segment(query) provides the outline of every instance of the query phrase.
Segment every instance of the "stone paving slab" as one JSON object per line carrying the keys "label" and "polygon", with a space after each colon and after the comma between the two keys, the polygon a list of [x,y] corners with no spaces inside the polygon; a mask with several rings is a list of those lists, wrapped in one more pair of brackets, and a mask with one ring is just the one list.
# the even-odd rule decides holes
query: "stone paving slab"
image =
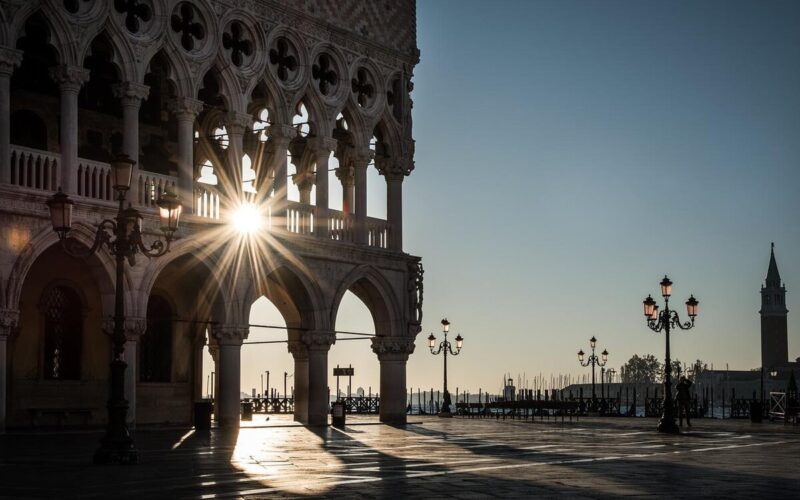
{"label": "stone paving slab", "polygon": [[373,417],[352,417],[343,431],[332,427],[306,428],[292,423],[287,417],[257,418],[235,433],[216,430],[203,434],[184,429],[139,429],[135,439],[142,456],[138,466],[95,466],[90,463],[100,432],[47,433],[27,432],[0,436],[0,498],[109,498],[302,498],[520,498],[566,496],[573,498],[648,497],[798,498],[800,481],[800,428],[774,423],[753,424],[743,421],[697,420],[692,428],[680,436],[664,436],[654,431],[656,420],[643,418],[585,419],[572,423],[450,419],[414,416],[404,429],[378,424]]}

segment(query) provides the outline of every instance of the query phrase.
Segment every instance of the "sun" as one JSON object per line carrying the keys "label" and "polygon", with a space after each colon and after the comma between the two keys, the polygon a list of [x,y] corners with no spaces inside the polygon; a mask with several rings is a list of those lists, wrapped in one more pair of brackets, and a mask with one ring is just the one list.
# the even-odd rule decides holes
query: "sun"
{"label": "sun", "polygon": [[248,202],[244,202],[234,211],[231,217],[231,223],[238,232],[244,234],[252,234],[259,230],[263,224],[263,216],[257,207],[252,203]]}

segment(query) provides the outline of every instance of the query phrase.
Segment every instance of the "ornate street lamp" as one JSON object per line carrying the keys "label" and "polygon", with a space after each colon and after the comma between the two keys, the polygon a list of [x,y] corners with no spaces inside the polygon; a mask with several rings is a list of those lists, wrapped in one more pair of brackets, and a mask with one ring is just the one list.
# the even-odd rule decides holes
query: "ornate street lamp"
{"label": "ornate street lamp", "polygon": [[660,283],[662,296],[665,301],[663,310],[659,312],[659,307],[650,295],[643,301],[644,313],[648,327],[655,332],[664,331],[666,340],[664,378],[664,390],[663,413],[657,429],[665,433],[678,433],[679,429],[675,421],[671,384],[671,377],[670,340],[669,336],[671,329],[676,328],[683,330],[688,330],[694,327],[695,318],[698,314],[699,301],[692,296],[686,301],[687,313],[690,318],[689,322],[682,323],[676,311],[669,309],[669,298],[672,293],[672,283],[666,275]]}
{"label": "ornate street lamp", "polygon": [[[591,365],[592,369],[592,410],[597,408],[596,390],[595,387],[595,367],[598,366],[602,368],[606,365],[608,358],[608,350],[603,350],[599,359],[595,352],[597,339],[593,336],[590,340],[591,353],[588,359],[584,363],[584,358],[585,354],[581,348],[578,353],[578,359],[581,366],[586,367]],[[602,382],[602,373],[601,375],[601,384]]]}
{"label": "ornate street lamp", "polygon": [[125,344],[124,285],[124,260],[134,266],[136,253],[140,253],[148,257],[159,257],[168,251],[181,214],[181,206],[175,194],[163,193],[157,202],[165,241],[156,240],[147,247],[142,240],[142,218],[138,211],[131,207],[125,208],[126,194],[130,186],[133,161],[122,154],[112,162],[112,183],[118,203],[118,211],[114,220],[106,219],[100,222],[97,228],[93,245],[87,250],[68,236],[72,223],[72,210],[75,203],[60,189],[47,201],[53,229],[58,235],[62,249],[68,254],[75,257],[88,257],[104,246],[116,259],[115,296],[112,339],[113,353],[111,364],[110,391],[108,403],[108,419],[106,432],[94,457],[95,463],[135,463],[139,458],[126,423],[128,405],[124,391],[124,376],[127,365],[122,359]]}
{"label": "ornate street lamp", "polygon": [[442,353],[444,357],[444,368],[443,403],[439,413],[439,417],[453,417],[450,408],[451,401],[447,386],[447,357],[448,353],[453,356],[458,355],[463,345],[463,338],[460,334],[456,336],[456,350],[453,352],[452,345],[447,339],[450,323],[446,318],[441,321],[443,329],[444,339],[439,345],[438,350],[435,350],[436,344],[436,339],[432,332],[428,338],[428,345],[430,350],[433,355],[438,355]]}

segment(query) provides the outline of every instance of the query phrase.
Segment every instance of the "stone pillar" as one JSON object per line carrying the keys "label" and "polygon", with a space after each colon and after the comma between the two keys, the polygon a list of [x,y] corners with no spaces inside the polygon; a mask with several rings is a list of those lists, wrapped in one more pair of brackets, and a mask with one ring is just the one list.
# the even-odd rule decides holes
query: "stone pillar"
{"label": "stone pillar", "polygon": [[62,190],[66,193],[72,195],[77,194],[78,122],[78,95],[81,87],[89,78],[90,73],[87,69],[77,66],[62,65],[51,68],[51,76],[59,85],[61,94],[60,99],[60,144],[61,162],[60,182]]}
{"label": "stone pillar", "polygon": [[194,208],[194,182],[196,177],[194,167],[194,122],[197,115],[202,111],[203,103],[198,100],[184,97],[176,100],[173,110],[177,123],[178,145],[177,157],[178,169],[178,193],[186,213],[192,213]]}
{"label": "stone pillar", "polygon": [[219,400],[218,396],[219,392],[219,347],[217,344],[212,332],[209,338],[209,353],[212,359],[215,368],[212,371],[212,381],[211,394],[213,401],[213,410],[215,421],[219,423]]}
{"label": "stone pillar", "polygon": [[351,163],[350,165],[339,166],[335,172],[342,185],[343,197],[342,212],[347,221],[352,213],[353,215],[354,199],[355,175],[355,170]]}
{"label": "stone pillar", "polygon": [[361,244],[366,244],[367,242],[367,172],[368,165],[372,157],[371,151],[367,149],[363,149],[353,154],[352,159],[353,163],[355,195],[354,203],[355,225],[355,235],[354,242]]}
{"label": "stone pillar", "polygon": [[114,86],[113,90],[116,97],[120,99],[123,113],[123,139],[122,152],[135,162],[133,166],[131,186],[127,196],[127,201],[135,205],[143,203],[144,197],[149,194],[140,192],[139,172],[141,168],[139,164],[139,113],[141,102],[149,95],[149,87],[135,82],[123,82]]}
{"label": "stone pillar", "polygon": [[[127,362],[127,367],[125,371],[125,396],[128,402],[127,422],[132,431],[135,428],[136,416],[136,398],[138,378],[138,361],[137,352],[139,340],[146,330],[146,318],[134,318],[128,317],[125,321],[125,330],[126,340],[123,355],[123,361]],[[111,322],[111,328],[109,334],[113,331],[113,322]]]}
{"label": "stone pillar", "polygon": [[388,234],[388,248],[393,251],[398,252],[402,252],[402,229],[403,225],[402,212],[402,185],[405,175],[389,174],[385,176],[387,185],[387,212]]}
{"label": "stone pillar", "polygon": [[[5,47],[0,47],[0,183],[11,183],[10,140],[10,80],[15,67],[21,63],[22,57],[21,51]],[[0,416],[0,422],[2,422],[2,416]]]}
{"label": "stone pillar", "polygon": [[19,318],[19,311],[10,309],[0,309],[0,434],[4,433],[5,429],[7,413],[7,379],[9,367],[8,360],[7,345],[8,339],[17,326]]}
{"label": "stone pillar", "polygon": [[218,426],[225,428],[238,428],[240,420],[240,412],[241,384],[240,380],[241,358],[241,348],[243,341],[247,338],[249,331],[248,326],[238,325],[215,325],[212,330],[219,346],[219,360],[217,373],[219,380],[219,394],[216,399],[218,403]]}
{"label": "stone pillar", "polygon": [[299,340],[290,340],[288,344],[288,349],[294,359],[294,383],[295,387],[294,396],[294,420],[308,425],[309,392],[308,365],[308,351],[305,345]]}
{"label": "stone pillar", "polygon": [[414,339],[409,337],[385,337],[377,336],[372,338],[372,349],[378,356],[380,363],[380,421],[385,423],[400,424],[406,424],[406,406],[407,402],[406,377],[406,366],[409,355],[414,351]]}
{"label": "stone pillar", "polygon": [[243,136],[248,127],[253,127],[253,119],[251,115],[233,112],[228,112],[225,123],[229,141],[227,152],[228,163],[229,167],[226,176],[231,182],[233,188],[232,192],[235,199],[229,200],[235,207],[242,199],[243,191],[242,178],[242,158],[244,154],[243,143]]}
{"label": "stone pillar", "polygon": [[271,205],[272,229],[286,229],[287,185],[287,153],[290,142],[297,134],[296,130],[290,126],[274,124],[268,128],[268,140],[267,144],[270,168],[274,173],[274,197]]}
{"label": "stone pillar", "polygon": [[336,146],[336,142],[333,138],[317,137],[307,138],[307,146],[315,156],[316,173],[315,174],[316,196],[316,205],[314,214],[315,220],[315,234],[319,237],[325,239],[329,238],[328,224],[329,210],[329,198],[328,177],[329,159],[332,151],[334,151]]}
{"label": "stone pillar", "polygon": [[204,398],[203,389],[204,389],[203,368],[203,352],[206,341],[204,327],[193,327],[198,329],[193,334],[193,350],[192,363],[193,385],[192,397],[194,402]]}
{"label": "stone pillar", "polygon": [[329,412],[328,389],[328,355],[331,345],[335,343],[335,333],[330,331],[309,331],[302,334],[302,342],[306,347],[308,354],[308,425],[327,425]]}

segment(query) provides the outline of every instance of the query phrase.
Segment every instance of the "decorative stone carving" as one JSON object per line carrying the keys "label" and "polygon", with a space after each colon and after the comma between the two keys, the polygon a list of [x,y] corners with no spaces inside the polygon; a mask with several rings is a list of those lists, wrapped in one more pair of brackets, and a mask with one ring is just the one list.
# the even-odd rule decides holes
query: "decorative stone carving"
{"label": "decorative stone carving", "polygon": [[149,94],[149,86],[133,82],[121,82],[113,87],[113,91],[115,96],[120,99],[122,106],[140,106],[141,102],[147,98]]}
{"label": "decorative stone carving", "polygon": [[406,361],[410,355],[414,352],[415,346],[414,339],[407,337],[395,337],[377,336],[372,338],[372,351],[379,356],[380,361],[389,360]]}
{"label": "decorative stone carving", "polygon": [[413,325],[421,325],[423,314],[423,280],[424,270],[421,261],[408,262],[409,277],[408,282],[409,306],[409,316]]}
{"label": "decorative stone carving", "polygon": [[79,66],[63,65],[59,65],[50,69],[50,75],[53,80],[58,83],[62,91],[68,91],[79,92],[82,85],[89,80],[90,74],[89,70]]}
{"label": "decorative stone carving", "polygon": [[180,45],[187,51],[191,52],[198,48],[200,43],[206,38],[206,29],[200,21],[201,19],[196,7],[189,2],[181,2],[176,6],[170,19],[170,24],[172,31],[180,36]]}
{"label": "decorative stone carving", "polygon": [[356,76],[351,81],[351,89],[359,106],[366,108],[371,107],[375,100],[376,91],[374,83],[374,76],[364,67],[360,67],[356,72]]}
{"label": "decorative stone carving", "polygon": [[249,336],[249,327],[245,325],[222,324],[212,325],[212,334],[217,341],[217,345],[242,345],[243,341]]}
{"label": "decorative stone carving", "polygon": [[131,33],[136,34],[140,32],[143,24],[147,24],[152,17],[152,8],[149,2],[141,0],[114,0],[114,10],[118,13],[124,16],[124,22],[125,26]]}
{"label": "decorative stone carving", "polygon": [[284,37],[277,38],[269,52],[269,61],[280,81],[285,82],[291,81],[298,67],[297,49]]}
{"label": "decorative stone carving", "polygon": [[[146,332],[147,326],[147,322],[146,318],[138,317],[126,317],[123,325],[125,337],[127,341],[137,341]],[[114,334],[114,318],[111,316],[103,318],[102,329],[104,333],[110,336]]]}
{"label": "decorative stone carving", "polygon": [[198,114],[203,111],[203,102],[193,98],[185,97],[179,97],[169,103],[169,108],[175,115],[179,121],[184,120],[193,121]]}
{"label": "decorative stone carving", "polygon": [[18,325],[19,317],[19,311],[12,309],[0,309],[0,339],[4,339],[8,338]]}
{"label": "decorative stone carving", "polygon": [[312,67],[312,78],[317,81],[317,87],[323,96],[327,96],[335,94],[339,80],[339,76],[332,58],[329,54],[323,52],[318,56],[316,61]]}
{"label": "decorative stone carving", "polygon": [[235,66],[240,67],[251,57],[254,52],[254,45],[251,34],[249,32],[240,21],[232,21],[229,25],[227,29],[223,34],[222,41],[223,48],[230,52],[230,57],[231,61]]}
{"label": "decorative stone carving", "polygon": [[330,331],[306,331],[301,334],[301,342],[305,345],[308,350],[327,350],[335,343],[336,337],[335,333]]}
{"label": "decorative stone carving", "polygon": [[23,54],[22,51],[6,47],[0,47],[0,76],[10,77],[17,66],[21,63]]}

